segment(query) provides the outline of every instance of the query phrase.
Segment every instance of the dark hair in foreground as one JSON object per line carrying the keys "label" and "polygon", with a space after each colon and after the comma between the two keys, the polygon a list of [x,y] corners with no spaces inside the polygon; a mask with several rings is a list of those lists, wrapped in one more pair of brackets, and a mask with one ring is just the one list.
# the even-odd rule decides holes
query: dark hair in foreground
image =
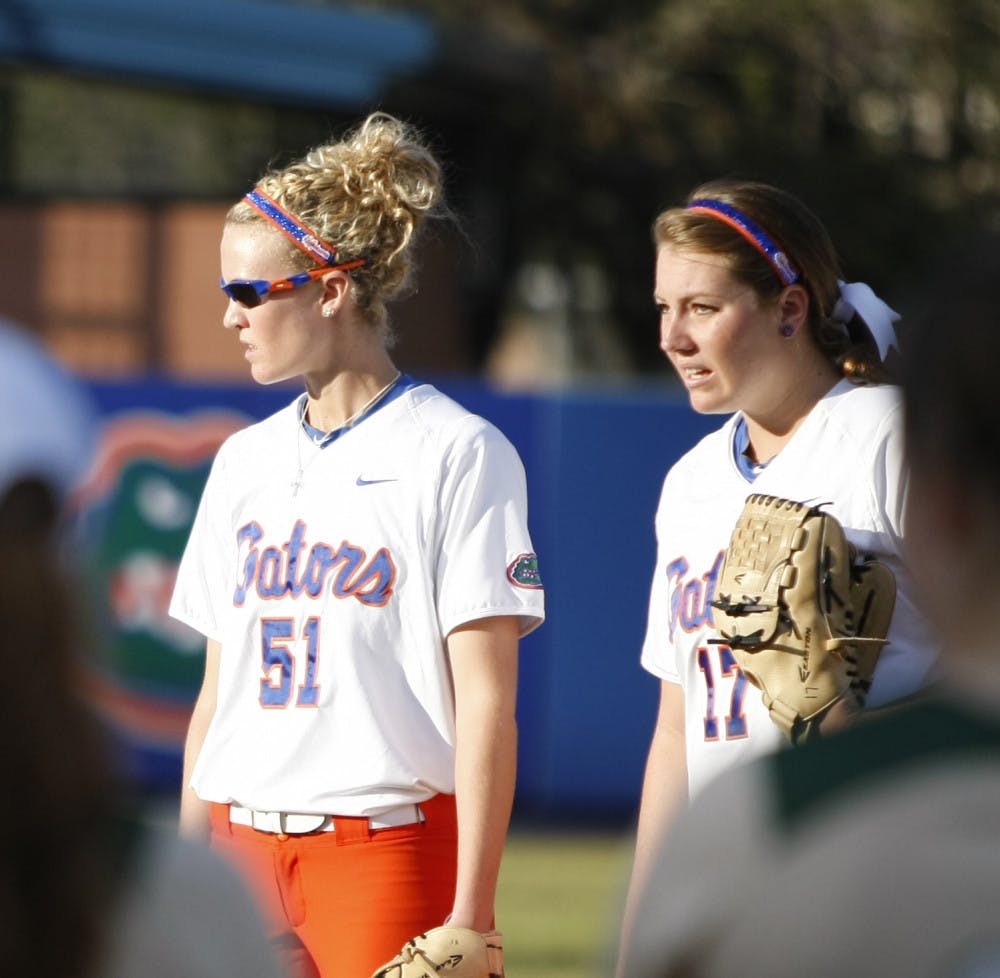
{"label": "dark hair in foreground", "polygon": [[1000,310],[995,297],[1000,276],[1000,234],[986,235],[935,276],[934,286],[915,313],[908,315],[904,347],[902,379],[906,401],[906,434],[909,453],[912,459],[934,466],[944,466],[966,477],[971,486],[1000,500],[1000,399],[997,394],[1000,377]]}
{"label": "dark hair in foreground", "polygon": [[112,792],[100,729],[87,707],[78,657],[82,643],[73,589],[51,544],[57,513],[56,501],[40,481],[26,480],[11,486],[0,501],[0,651],[7,694],[0,718],[7,800],[0,808],[0,920],[0,974],[56,978],[90,978],[99,966],[103,932],[110,915],[114,872],[109,863],[109,813]]}

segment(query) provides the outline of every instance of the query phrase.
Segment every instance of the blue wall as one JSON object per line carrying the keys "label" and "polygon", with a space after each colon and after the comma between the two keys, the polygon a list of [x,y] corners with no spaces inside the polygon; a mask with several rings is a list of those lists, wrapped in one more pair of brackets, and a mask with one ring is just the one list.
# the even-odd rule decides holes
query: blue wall
{"label": "blue wall", "polygon": [[[632,816],[637,804],[646,749],[656,709],[657,682],[638,666],[655,548],[653,518],[662,478],[669,465],[720,420],[695,415],[684,400],[668,392],[582,392],[527,396],[500,394],[478,383],[437,378],[437,386],[502,429],[519,450],[529,477],[529,521],[546,587],[547,622],[523,642],[519,698],[520,754],[517,814],[526,818],[558,816],[562,822]],[[288,402],[295,394],[289,388],[205,387],[148,378],[134,383],[92,385],[109,426],[135,414],[161,413],[177,424],[220,410],[233,413],[233,424],[263,416]],[[134,741],[134,773],[140,780],[171,785],[179,775],[176,726],[195,695],[188,676],[170,689],[133,665],[111,677],[158,719],[125,732]],[[135,629],[119,637],[132,661],[144,662]],[[206,455],[193,477],[203,479],[210,455]]]}

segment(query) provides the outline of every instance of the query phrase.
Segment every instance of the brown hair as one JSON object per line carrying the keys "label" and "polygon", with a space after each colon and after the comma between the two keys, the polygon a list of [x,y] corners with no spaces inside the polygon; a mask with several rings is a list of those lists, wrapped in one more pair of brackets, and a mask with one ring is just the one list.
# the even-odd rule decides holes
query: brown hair
{"label": "brown hair", "polygon": [[[351,272],[354,299],[362,315],[390,343],[386,303],[404,293],[413,276],[412,246],[424,217],[444,213],[441,167],[415,128],[381,111],[373,114],[342,138],[313,148],[299,160],[287,166],[266,172],[256,185],[325,242],[336,248],[339,262],[364,257],[368,265]],[[265,219],[242,200],[231,208],[226,220],[232,223],[249,223]],[[289,243],[290,266],[298,271],[316,267],[309,258]]]}
{"label": "brown hair", "polygon": [[[720,179],[703,184],[690,193],[686,203],[705,198],[717,200],[737,209],[759,225],[781,248],[801,274],[799,283],[809,295],[808,326],[815,341],[843,375],[858,383],[881,382],[891,379],[892,370],[881,362],[876,345],[864,324],[855,316],[846,326],[831,319],[839,294],[840,267],[836,251],[826,229],[814,213],[790,193],[765,183]],[[657,247],[666,246],[725,257],[733,276],[751,287],[762,301],[776,300],[785,287],[771,263],[733,227],[716,217],[681,206],[667,209],[654,220],[653,239]]]}
{"label": "brown hair", "polygon": [[[85,699],[81,665],[77,658],[82,643],[73,588],[49,542],[53,527],[50,499],[39,496],[37,504],[25,505],[40,484],[28,482],[13,487],[0,501],[0,525],[9,527],[15,518],[22,524],[16,534],[0,534],[0,622],[5,678],[11,692],[0,715],[0,737],[7,746],[4,775],[17,794],[0,812],[0,864],[0,914],[4,921],[0,942],[0,973],[83,978],[97,972],[112,906],[114,884],[108,826],[114,793],[100,728]],[[24,515],[29,513],[31,526],[24,525]]]}

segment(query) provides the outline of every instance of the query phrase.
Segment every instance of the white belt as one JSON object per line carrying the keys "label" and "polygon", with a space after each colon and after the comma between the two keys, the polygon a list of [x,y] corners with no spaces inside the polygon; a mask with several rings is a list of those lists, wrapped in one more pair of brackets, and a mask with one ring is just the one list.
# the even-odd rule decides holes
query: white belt
{"label": "white belt", "polygon": [[[334,817],[329,815],[305,813],[259,811],[232,802],[229,806],[230,823],[250,826],[258,831],[275,834],[295,835],[335,831]],[[369,828],[375,830],[402,826],[424,821],[423,813],[418,805],[411,803],[368,818]]]}

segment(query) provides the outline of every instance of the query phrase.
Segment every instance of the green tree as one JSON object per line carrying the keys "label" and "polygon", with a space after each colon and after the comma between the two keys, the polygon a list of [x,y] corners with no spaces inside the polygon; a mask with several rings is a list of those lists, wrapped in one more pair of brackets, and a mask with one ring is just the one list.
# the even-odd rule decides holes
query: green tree
{"label": "green tree", "polygon": [[489,63],[490,50],[505,44],[522,73],[479,104],[476,125],[494,132],[486,166],[502,171],[504,214],[514,262],[538,253],[563,266],[586,260],[608,269],[617,317],[638,369],[659,369],[650,297],[652,259],[648,228],[654,214],[703,179],[731,173],[778,183],[803,197],[829,225],[850,278],[866,278],[903,312],[914,287],[939,255],[977,227],[997,220],[1000,185],[1000,7],[996,0],[642,0],[620,6],[588,0],[497,0],[485,7],[463,0],[407,0],[406,9],[422,9],[442,23],[455,61]]}

